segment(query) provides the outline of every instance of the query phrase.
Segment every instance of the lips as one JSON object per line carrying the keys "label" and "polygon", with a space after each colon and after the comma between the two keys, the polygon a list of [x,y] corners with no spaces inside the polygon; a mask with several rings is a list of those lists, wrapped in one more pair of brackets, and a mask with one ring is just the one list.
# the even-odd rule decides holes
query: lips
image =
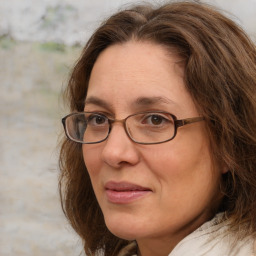
{"label": "lips", "polygon": [[146,187],[144,187],[134,184],[126,182],[111,182],[113,181],[106,183],[105,188],[107,198],[109,202],[117,204],[126,204],[132,202],[141,198],[152,192],[152,190]]}

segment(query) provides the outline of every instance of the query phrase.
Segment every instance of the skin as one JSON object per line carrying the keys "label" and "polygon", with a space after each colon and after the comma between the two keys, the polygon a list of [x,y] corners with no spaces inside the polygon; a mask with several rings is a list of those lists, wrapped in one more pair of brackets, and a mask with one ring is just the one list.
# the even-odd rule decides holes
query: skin
{"label": "skin", "polygon": [[[168,255],[177,244],[182,239],[212,217],[220,196],[219,187],[222,171],[214,167],[210,151],[209,140],[205,127],[204,121],[179,128],[176,137],[172,140],[163,144],[151,145],[143,145],[132,142],[127,135],[121,123],[114,123],[112,130],[107,140],[98,144],[83,145],[83,152],[84,158],[98,202],[103,212],[106,224],[110,231],[120,238],[137,241],[139,248],[139,253],[144,256]],[[185,88],[183,78],[183,68],[177,64],[179,58],[173,54],[167,53],[163,47],[152,43],[131,41],[126,43],[111,46],[101,53],[94,66],[91,74],[85,107],[85,111],[98,111],[106,113],[113,118],[121,119],[139,111],[160,110],[170,112],[180,119],[200,116],[198,111],[189,93]],[[109,201],[106,195],[105,184],[110,181],[131,183],[151,189],[146,195],[126,204],[116,204]],[[152,100],[138,101],[142,96]]]}

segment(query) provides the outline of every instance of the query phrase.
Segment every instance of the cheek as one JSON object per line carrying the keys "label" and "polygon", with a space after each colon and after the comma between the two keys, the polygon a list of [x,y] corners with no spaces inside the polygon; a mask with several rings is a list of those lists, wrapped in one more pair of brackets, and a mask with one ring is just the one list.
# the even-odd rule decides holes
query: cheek
{"label": "cheek", "polygon": [[103,173],[101,172],[102,166],[101,167],[102,163],[100,156],[100,151],[97,147],[99,146],[97,144],[93,145],[88,145],[84,144],[83,147],[83,156],[86,167],[89,174],[94,193],[96,197],[99,204],[101,205],[102,199],[103,201],[102,194],[102,175]]}
{"label": "cheek", "polygon": [[208,186],[210,190],[215,187],[219,177],[213,166],[208,144],[199,136],[195,141],[195,137],[193,141],[188,138],[182,140],[174,140],[169,143],[163,144],[151,149],[148,149],[147,155],[144,159],[147,165],[158,180],[162,190],[163,190],[167,193],[171,191],[173,195],[178,197],[186,191],[190,191],[191,194],[196,193],[201,193],[201,191],[207,191]]}
{"label": "cheek", "polygon": [[101,164],[99,151],[97,148],[97,144],[96,146],[92,145],[88,145],[84,144],[82,148],[83,150],[83,156],[85,164],[91,179],[92,183],[94,183],[94,180],[98,175],[100,171],[100,166]]}
{"label": "cheek", "polygon": [[151,155],[150,159],[148,159],[148,166],[151,165],[151,169],[155,180],[158,180],[157,186],[158,196],[158,208],[163,209],[163,212],[168,213],[172,212],[176,214],[169,214],[170,218],[177,223],[181,223],[182,219],[185,222],[190,220],[194,216],[196,216],[203,212],[211,211],[214,200],[216,200],[218,193],[218,184],[221,176],[216,172],[214,172],[210,155],[207,148],[194,147],[193,150],[187,149],[179,150],[178,148],[170,150],[168,155],[165,151],[158,151]]}

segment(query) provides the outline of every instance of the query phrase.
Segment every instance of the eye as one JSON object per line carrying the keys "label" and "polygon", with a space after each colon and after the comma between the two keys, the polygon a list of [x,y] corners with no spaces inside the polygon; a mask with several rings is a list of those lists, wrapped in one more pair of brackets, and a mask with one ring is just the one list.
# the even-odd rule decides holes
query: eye
{"label": "eye", "polygon": [[167,114],[150,113],[143,118],[142,123],[143,124],[154,126],[162,126],[168,124],[173,123],[173,121],[171,117],[167,116]]}
{"label": "eye", "polygon": [[154,125],[160,125],[163,121],[164,123],[164,118],[158,115],[152,115],[150,118],[150,122]]}
{"label": "eye", "polygon": [[93,126],[102,126],[108,124],[108,118],[105,116],[101,114],[95,113],[91,114],[87,117],[87,119],[88,125]]}

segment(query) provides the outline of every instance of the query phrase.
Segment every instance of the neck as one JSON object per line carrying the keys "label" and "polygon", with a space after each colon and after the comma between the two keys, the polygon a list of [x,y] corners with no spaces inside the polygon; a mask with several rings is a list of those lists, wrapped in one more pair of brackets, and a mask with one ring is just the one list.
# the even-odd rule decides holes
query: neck
{"label": "neck", "polygon": [[150,239],[136,242],[138,243],[138,248],[137,255],[140,256],[167,256],[172,251],[179,241],[175,241],[172,239],[161,239],[157,238],[159,239]]}
{"label": "neck", "polygon": [[137,239],[138,249],[138,253],[137,251],[138,256],[168,256],[180,241],[190,234],[200,226],[208,220],[211,218],[208,215],[207,218],[204,216],[199,216],[199,217],[192,221],[188,224],[179,230],[173,233],[166,234],[166,236],[159,236],[155,233],[154,237],[150,237],[142,239]]}

